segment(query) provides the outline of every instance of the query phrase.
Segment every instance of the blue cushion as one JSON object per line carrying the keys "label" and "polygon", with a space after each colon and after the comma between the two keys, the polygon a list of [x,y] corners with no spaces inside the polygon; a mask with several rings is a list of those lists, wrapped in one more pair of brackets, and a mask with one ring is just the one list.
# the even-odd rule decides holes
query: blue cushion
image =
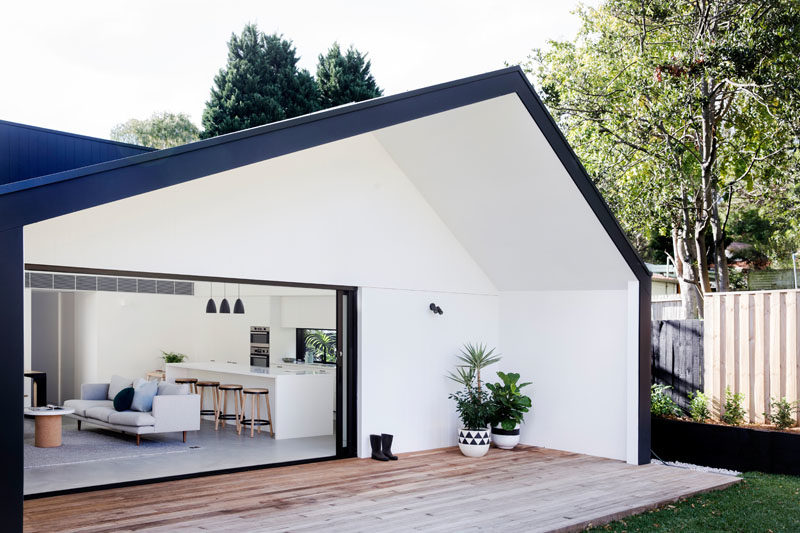
{"label": "blue cushion", "polygon": [[142,382],[139,382],[134,388],[133,400],[130,409],[135,411],[148,412],[152,410],[153,399],[157,392],[158,388],[158,381],[146,381]]}
{"label": "blue cushion", "polygon": [[128,387],[119,391],[116,395],[113,400],[113,406],[116,411],[124,411],[129,410],[132,404],[134,396],[134,387]]}

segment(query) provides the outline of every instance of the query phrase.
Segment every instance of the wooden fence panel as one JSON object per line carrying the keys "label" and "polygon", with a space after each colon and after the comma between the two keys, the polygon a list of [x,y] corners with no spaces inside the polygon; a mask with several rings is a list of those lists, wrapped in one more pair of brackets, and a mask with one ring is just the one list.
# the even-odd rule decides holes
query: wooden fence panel
{"label": "wooden fence panel", "polygon": [[712,407],[716,414],[721,414],[726,388],[745,394],[744,404],[749,422],[763,423],[771,400],[785,397],[790,402],[800,399],[800,290],[781,290],[760,292],[714,293],[705,295],[705,337],[704,390],[712,399]]}
{"label": "wooden fence panel", "polygon": [[683,409],[688,410],[688,394],[698,390],[703,390],[703,381],[704,377],[703,366],[704,362],[703,351],[703,328],[701,320],[662,320],[652,322],[651,338],[652,354],[652,373],[654,383],[664,384],[672,387],[671,393],[673,398]]}

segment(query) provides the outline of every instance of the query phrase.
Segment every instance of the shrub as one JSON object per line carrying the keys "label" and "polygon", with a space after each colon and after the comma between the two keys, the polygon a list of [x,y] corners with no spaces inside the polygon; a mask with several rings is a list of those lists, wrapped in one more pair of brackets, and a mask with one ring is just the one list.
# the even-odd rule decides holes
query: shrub
{"label": "shrub", "polygon": [[730,389],[726,387],[724,412],[722,416],[722,422],[736,426],[741,425],[745,417],[745,411],[743,405],[744,396],[743,393],[732,393]]}
{"label": "shrub", "polygon": [[791,417],[792,412],[797,406],[798,401],[792,402],[788,402],[785,397],[780,400],[776,401],[773,397],[770,401],[770,413],[764,413],[768,423],[773,423],[778,429],[786,429],[795,425],[796,420]]}
{"label": "shrub", "polygon": [[689,393],[688,397],[690,401],[690,415],[693,420],[698,422],[702,422],[709,419],[711,415],[708,405],[708,397],[701,391],[698,390],[694,393]]}
{"label": "shrub", "polygon": [[681,411],[679,407],[672,399],[668,391],[673,387],[659,384],[653,384],[651,387],[651,414],[658,416],[672,416],[677,417],[681,416]]}

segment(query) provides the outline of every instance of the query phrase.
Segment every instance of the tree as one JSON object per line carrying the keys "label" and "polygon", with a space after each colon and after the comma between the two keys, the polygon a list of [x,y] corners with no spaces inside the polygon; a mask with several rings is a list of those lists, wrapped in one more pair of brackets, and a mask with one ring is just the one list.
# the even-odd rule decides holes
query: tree
{"label": "tree", "polygon": [[382,96],[383,92],[378,86],[373,76],[370,72],[371,62],[366,59],[366,54],[362,54],[351,46],[343,55],[338,43],[334,43],[325,55],[319,54],[316,77],[320,93],[320,104],[323,109]]}
{"label": "tree", "polygon": [[257,126],[309,113],[318,110],[319,93],[314,79],[307,70],[298,69],[297,64],[299,59],[291,42],[277,34],[267,35],[259,31],[255,24],[247,24],[239,36],[233,34],[228,44],[227,65],[215,76],[210,98],[203,113],[202,124],[204,129],[202,136],[206,138]]}
{"label": "tree", "polygon": [[145,120],[131,119],[124,123],[118,125],[113,128],[110,135],[113,140],[160,149],[182,145],[198,140],[200,132],[187,115],[183,113],[174,114],[165,112],[153,114],[150,118]]}
{"label": "tree", "polygon": [[718,291],[729,289],[725,242],[726,223],[732,211],[752,199],[790,190],[797,170],[800,52],[800,5],[794,0],[767,0],[757,3],[744,0],[609,0],[597,9],[581,8],[582,29],[574,42],[551,42],[548,50],[535,50],[525,68],[536,77],[544,101],[562,127],[593,178],[628,232],[649,235],[670,233],[688,317],[703,313],[699,295],[710,290],[708,255],[716,266]]}

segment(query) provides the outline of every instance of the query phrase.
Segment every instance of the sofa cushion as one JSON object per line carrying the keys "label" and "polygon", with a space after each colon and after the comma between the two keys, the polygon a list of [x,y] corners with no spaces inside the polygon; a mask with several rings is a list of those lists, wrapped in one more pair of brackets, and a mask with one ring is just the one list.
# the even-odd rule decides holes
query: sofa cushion
{"label": "sofa cushion", "polygon": [[116,375],[113,375],[111,379],[108,390],[108,395],[107,399],[113,401],[117,394],[123,389],[132,386],[133,380]]}
{"label": "sofa cushion", "polygon": [[158,381],[138,381],[138,380],[134,387],[134,391],[133,400],[131,404],[130,409],[134,411],[147,412],[152,411],[153,398],[155,397],[158,389]]}
{"label": "sofa cushion", "polygon": [[150,412],[126,411],[111,413],[108,418],[108,423],[117,425],[134,426],[150,426],[155,425],[155,419]]}
{"label": "sofa cushion", "polygon": [[158,382],[158,390],[157,395],[184,395],[189,394],[189,386],[186,384],[180,384],[165,382]]}
{"label": "sofa cushion", "polygon": [[125,411],[129,410],[132,404],[134,396],[134,391],[133,387],[128,387],[121,390],[115,397],[113,401],[113,406],[116,411]]}
{"label": "sofa cushion", "polygon": [[111,407],[114,402],[107,400],[84,400],[74,399],[72,400],[68,400],[64,402],[65,407],[71,408],[75,410],[75,414],[79,416],[86,416],[86,410],[95,407]]}
{"label": "sofa cushion", "polygon": [[110,406],[102,406],[87,408],[85,412],[85,417],[95,419],[104,422],[108,422],[109,416],[113,413],[117,413],[114,409],[113,404]]}

